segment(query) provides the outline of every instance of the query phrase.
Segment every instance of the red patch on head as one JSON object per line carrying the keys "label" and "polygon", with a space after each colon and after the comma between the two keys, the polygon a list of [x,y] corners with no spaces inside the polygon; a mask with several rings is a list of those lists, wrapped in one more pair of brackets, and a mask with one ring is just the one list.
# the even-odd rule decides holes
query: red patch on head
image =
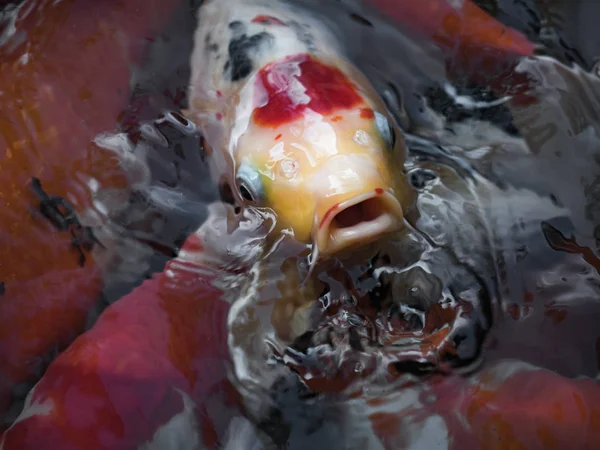
{"label": "red patch on head", "polygon": [[330,120],[333,122],[338,122],[342,120],[343,119],[342,116],[335,116]]}
{"label": "red patch on head", "polygon": [[376,188],[375,190],[376,194],[381,195],[383,195],[384,191],[382,188]]}
{"label": "red patch on head", "polygon": [[282,136],[282,135],[280,132],[275,138],[275,140],[279,140]]}
{"label": "red patch on head", "polygon": [[222,96],[222,92],[219,90],[217,90],[216,93],[217,97],[221,97]]}
{"label": "red patch on head", "polygon": [[251,22],[254,23],[259,23],[265,25],[286,25],[285,23],[275,17],[267,15],[258,15],[252,19]]}
{"label": "red patch on head", "polygon": [[360,111],[360,117],[364,119],[370,119],[370,120],[374,119],[374,113],[372,109],[368,108],[362,108]]}
{"label": "red patch on head", "polygon": [[364,102],[354,85],[343,72],[336,67],[325,65],[309,55],[297,55],[278,62],[270,64],[259,71],[258,81],[267,93],[267,100],[265,104],[256,108],[254,112],[254,119],[257,124],[268,127],[275,127],[298,119],[308,109],[322,115],[330,115],[339,109],[349,109]]}
{"label": "red patch on head", "polygon": [[325,214],[319,226],[319,228],[321,228],[327,220],[332,213],[339,207],[339,203],[337,203],[331,207]]}
{"label": "red patch on head", "polygon": [[216,113],[216,118],[217,120],[221,120],[222,118],[222,114],[220,113]]}

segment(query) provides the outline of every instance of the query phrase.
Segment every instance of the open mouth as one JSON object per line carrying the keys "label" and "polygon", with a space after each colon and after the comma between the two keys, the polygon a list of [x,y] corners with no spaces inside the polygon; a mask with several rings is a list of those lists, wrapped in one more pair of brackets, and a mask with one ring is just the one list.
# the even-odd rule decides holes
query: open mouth
{"label": "open mouth", "polygon": [[461,281],[441,280],[435,274],[418,266],[386,274],[378,264],[378,255],[360,277],[354,278],[336,273],[336,283],[331,283],[313,305],[313,319],[308,331],[297,337],[280,357],[280,361],[292,369],[313,392],[339,392],[366,384],[384,386],[406,379],[410,382],[427,376],[468,371],[475,367],[480,360],[482,344],[491,321],[490,302],[486,287],[474,275],[467,276],[468,269],[457,267],[454,274]]}
{"label": "open mouth", "polygon": [[403,226],[403,213],[401,205],[393,195],[380,189],[380,193],[366,193],[343,203],[334,205],[325,215],[322,221],[316,229],[314,240],[322,255],[339,254],[342,250],[355,247],[360,244],[362,246],[379,239],[384,235],[396,231]]}

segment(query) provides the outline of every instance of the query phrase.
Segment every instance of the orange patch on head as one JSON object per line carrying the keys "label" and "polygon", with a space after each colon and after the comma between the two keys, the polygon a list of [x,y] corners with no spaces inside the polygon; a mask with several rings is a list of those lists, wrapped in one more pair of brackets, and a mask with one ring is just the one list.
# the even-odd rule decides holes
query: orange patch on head
{"label": "orange patch on head", "polygon": [[360,117],[364,119],[368,119],[370,120],[374,119],[374,112],[372,109],[368,108],[362,108],[360,111]]}

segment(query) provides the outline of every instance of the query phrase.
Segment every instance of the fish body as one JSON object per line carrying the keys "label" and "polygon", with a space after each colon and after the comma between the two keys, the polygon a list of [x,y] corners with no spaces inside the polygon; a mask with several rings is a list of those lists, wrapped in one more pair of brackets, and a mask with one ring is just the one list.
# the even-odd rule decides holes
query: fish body
{"label": "fish body", "polygon": [[[286,2],[207,1],[198,10],[198,22],[190,64],[191,70],[187,116],[200,130],[209,153],[214,178],[227,200],[238,210],[237,217],[225,218],[225,227],[206,243],[205,252],[224,265],[237,251],[225,230],[253,228],[253,257],[246,261],[247,273],[260,272],[232,314],[231,354],[251,355],[246,361],[253,367],[247,370],[236,361],[236,375],[252,384],[256,378],[265,389],[274,381],[270,376],[252,376],[262,368],[252,362],[263,360],[254,342],[243,337],[249,333],[261,334],[263,325],[272,330],[278,342],[290,342],[306,330],[306,316],[323,287],[317,266],[339,258],[361,260],[360,252],[375,253],[379,241],[404,229],[404,215],[410,213],[414,193],[403,171],[406,150],[401,131],[373,86],[348,57],[332,23],[306,9]],[[249,325],[242,318],[247,315],[271,317],[270,325],[254,319]],[[263,405],[244,395],[245,406],[262,409]],[[308,270],[303,273],[302,263],[309,257]],[[263,227],[254,227],[262,219]]]}
{"label": "fish body", "polygon": [[134,291],[106,309],[91,329],[77,338],[70,347],[54,360],[45,374],[28,395],[24,410],[0,440],[0,450],[20,450],[46,448],[104,450],[157,449],[214,449],[226,434],[229,422],[235,417],[241,420],[239,400],[227,377],[228,354],[226,333],[230,296],[216,281],[222,275],[203,264],[201,240],[193,233],[182,247],[180,255],[167,263],[165,270],[144,283]]}
{"label": "fish body", "polygon": [[598,447],[600,436],[597,401],[600,391],[597,380],[583,378],[571,379],[520,361],[508,359],[488,365],[472,377],[448,376],[413,385],[386,395],[366,397],[349,401],[349,407],[357,412],[356,430],[362,427],[377,435],[381,449],[412,448],[435,448],[451,450],[463,448],[493,449],[516,448],[525,450],[534,449],[573,448],[584,449]]}
{"label": "fish body", "polygon": [[[64,347],[83,331],[88,312],[99,298],[103,286],[102,261],[106,245],[99,241],[94,229],[102,225],[105,211],[98,207],[98,193],[102,189],[127,192],[130,180],[115,153],[95,140],[100,133],[113,131],[126,104],[132,64],[140,58],[145,36],[152,36],[162,24],[163,18],[179,4],[178,0],[143,2],[143,8],[136,2],[102,2],[91,5],[83,1],[26,1],[11,11],[9,26],[3,28],[0,40],[0,199],[2,206],[0,215],[0,429],[14,417],[9,408],[13,398],[21,398],[44,369],[44,359]],[[105,61],[110,61],[110,70],[105,70]]]}
{"label": "fish body", "polygon": [[472,80],[485,86],[490,86],[499,97],[510,96],[511,103],[515,105],[525,104],[533,100],[528,93],[531,86],[526,75],[517,73],[514,69],[521,59],[535,57],[536,45],[520,32],[503,24],[492,17],[471,0],[433,0],[423,4],[406,0],[371,0],[370,4],[389,20],[418,35],[434,42],[443,52],[450,77],[465,74]]}

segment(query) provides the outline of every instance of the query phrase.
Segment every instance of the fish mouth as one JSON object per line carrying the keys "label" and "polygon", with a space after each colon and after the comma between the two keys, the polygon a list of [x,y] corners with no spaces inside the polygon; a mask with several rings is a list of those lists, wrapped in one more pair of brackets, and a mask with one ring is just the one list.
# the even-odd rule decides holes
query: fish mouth
{"label": "fish mouth", "polygon": [[363,389],[367,384],[372,390],[376,385],[384,389],[396,384],[412,383],[437,375],[471,372],[481,363],[481,350],[489,323],[481,320],[484,303],[488,301],[485,295],[473,296],[473,287],[461,292],[455,292],[450,300],[447,291],[434,298],[414,300],[405,292],[390,301],[390,291],[396,287],[393,276],[385,279],[373,272],[361,281],[369,280],[376,285],[368,290],[353,288],[338,292],[325,292],[313,306],[311,327],[291,343],[280,356],[280,361],[297,374],[303,383],[315,393],[351,392]]}
{"label": "fish mouth", "polygon": [[391,193],[382,191],[381,193],[364,193],[342,203],[334,206],[335,210],[330,214],[326,214],[324,219],[319,224],[315,224],[315,232],[313,238],[320,256],[327,256],[336,254],[342,251],[350,251],[355,248],[371,243],[388,234],[399,230],[403,224],[403,210],[399,202]]}

